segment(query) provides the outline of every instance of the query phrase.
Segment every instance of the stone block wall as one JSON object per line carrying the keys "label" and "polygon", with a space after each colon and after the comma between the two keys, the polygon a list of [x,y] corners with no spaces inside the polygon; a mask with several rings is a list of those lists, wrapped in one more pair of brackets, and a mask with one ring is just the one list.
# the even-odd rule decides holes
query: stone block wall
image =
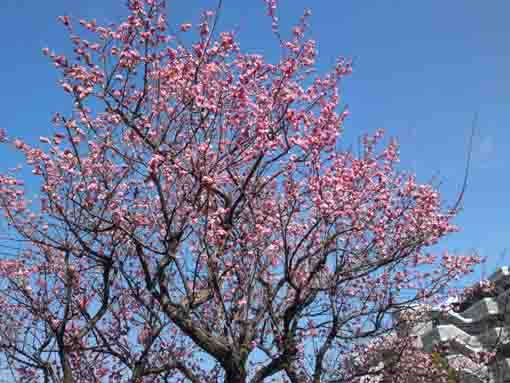
{"label": "stone block wall", "polygon": [[[500,267],[489,279],[491,287],[490,292],[484,291],[478,297],[475,292],[469,297],[469,301],[459,305],[460,310],[444,313],[432,312],[426,321],[421,322],[406,330],[417,336],[417,346],[429,352],[433,351],[436,345],[443,342],[449,345],[448,350],[445,356],[451,364],[462,365],[461,376],[462,383],[510,383],[510,271],[508,267]],[[473,362],[481,355],[495,353],[494,358],[488,363]]]}

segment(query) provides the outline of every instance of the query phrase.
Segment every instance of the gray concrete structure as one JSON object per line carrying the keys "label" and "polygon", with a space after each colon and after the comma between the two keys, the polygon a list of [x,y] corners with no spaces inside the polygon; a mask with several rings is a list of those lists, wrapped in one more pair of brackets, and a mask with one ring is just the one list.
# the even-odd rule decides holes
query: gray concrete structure
{"label": "gray concrete structure", "polygon": [[[432,311],[425,321],[415,323],[409,328],[402,330],[417,336],[416,345],[424,350],[429,352],[433,351],[435,346],[443,342],[449,345],[448,350],[444,355],[451,365],[461,365],[461,383],[510,383],[510,271],[508,267],[500,267],[489,279],[493,287],[492,292],[473,296],[469,301],[463,304],[460,312],[450,311],[441,313]],[[480,353],[495,353],[495,357],[488,363],[480,363],[476,360]]]}

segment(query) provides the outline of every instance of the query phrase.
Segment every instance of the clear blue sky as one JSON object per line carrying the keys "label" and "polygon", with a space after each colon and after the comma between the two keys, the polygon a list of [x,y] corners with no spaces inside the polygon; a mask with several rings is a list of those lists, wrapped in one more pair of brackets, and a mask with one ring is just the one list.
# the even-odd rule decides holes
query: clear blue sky
{"label": "clear blue sky", "polygon": [[[510,138],[510,43],[510,1],[438,0],[419,1],[391,0],[280,0],[280,17],[284,31],[309,6],[313,11],[311,33],[318,44],[321,70],[325,70],[340,55],[355,58],[355,72],[343,85],[343,101],[349,104],[352,113],[347,125],[346,144],[352,143],[355,136],[383,127],[401,142],[402,168],[414,170],[423,182],[437,175],[442,183],[441,189],[446,202],[452,204],[462,184],[471,121],[475,112],[480,113],[474,147],[472,168],[463,212],[457,220],[463,231],[442,242],[441,247],[461,252],[470,249],[478,249],[482,255],[489,256],[488,273],[501,263],[510,264],[510,255],[501,257],[505,248],[510,248],[510,179],[507,175],[510,158],[508,143]],[[0,4],[0,50],[0,81],[2,85],[0,127],[6,128],[12,136],[28,137],[30,142],[51,131],[50,118],[55,111],[69,111],[71,105],[57,85],[58,74],[41,54],[41,48],[47,46],[59,52],[68,51],[70,45],[64,30],[56,21],[57,16],[66,14],[78,18],[95,18],[99,21],[117,21],[125,13],[124,0],[2,0]],[[276,58],[278,50],[261,0],[224,0],[222,28],[238,28],[242,47]],[[169,1],[169,20],[173,25],[196,20],[200,9],[213,8],[216,1],[208,0]],[[16,165],[18,160],[3,146],[0,151],[1,169]]]}

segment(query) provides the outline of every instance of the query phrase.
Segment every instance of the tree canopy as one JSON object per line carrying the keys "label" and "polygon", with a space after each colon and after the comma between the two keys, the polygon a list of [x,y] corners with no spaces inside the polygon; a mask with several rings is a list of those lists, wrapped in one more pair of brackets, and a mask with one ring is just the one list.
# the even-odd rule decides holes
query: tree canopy
{"label": "tree canopy", "polygon": [[[159,0],[128,0],[128,17],[116,25],[101,26],[94,20],[72,20],[66,16],[58,18],[69,33],[75,52],[67,57],[47,48],[42,51],[61,74],[60,86],[68,95],[73,109],[54,114],[54,134],[35,145],[3,133],[2,140],[20,150],[41,187],[38,196],[31,196],[18,174],[7,172],[0,176],[0,205],[19,251],[0,260],[1,352],[16,382],[204,382],[253,383],[272,382],[313,383],[358,382],[374,373],[374,364],[368,361],[374,342],[392,332],[397,324],[394,315],[418,303],[432,303],[449,282],[469,272],[478,261],[478,257],[431,253],[428,248],[456,229],[452,222],[459,207],[445,208],[433,185],[419,183],[414,175],[397,169],[398,146],[395,140],[383,145],[383,131],[363,136],[360,153],[339,150],[347,109],[340,99],[340,81],[352,72],[352,62],[341,57],[328,74],[315,71],[316,43],[307,36],[308,10],[285,39],[277,22],[275,0],[266,0],[269,21],[283,51],[278,61],[270,64],[262,55],[242,51],[234,32],[218,32],[217,10],[205,11],[198,25],[182,24],[177,33],[169,33],[165,4]],[[185,44],[180,36],[193,33],[193,43]],[[423,381],[437,379],[437,375],[423,375]],[[434,366],[430,357],[423,365]]]}

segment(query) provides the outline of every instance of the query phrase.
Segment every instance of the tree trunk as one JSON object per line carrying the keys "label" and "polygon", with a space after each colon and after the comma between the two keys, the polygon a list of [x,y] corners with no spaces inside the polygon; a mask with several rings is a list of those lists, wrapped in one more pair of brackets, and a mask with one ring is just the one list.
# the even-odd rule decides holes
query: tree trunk
{"label": "tree trunk", "polygon": [[246,373],[244,369],[245,368],[234,368],[232,369],[226,370],[225,381],[225,383],[245,383],[246,381]]}

